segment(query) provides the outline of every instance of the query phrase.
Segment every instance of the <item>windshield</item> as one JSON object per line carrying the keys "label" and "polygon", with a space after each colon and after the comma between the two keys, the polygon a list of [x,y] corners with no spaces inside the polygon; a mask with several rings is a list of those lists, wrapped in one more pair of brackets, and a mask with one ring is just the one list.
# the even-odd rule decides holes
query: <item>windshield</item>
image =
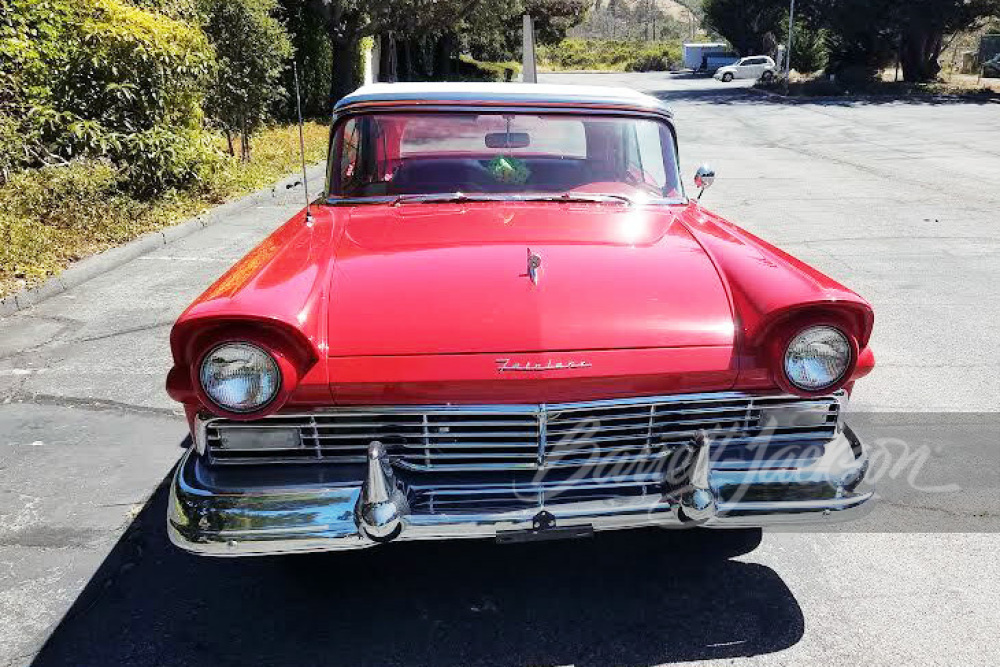
{"label": "windshield", "polygon": [[611,195],[630,199],[681,198],[673,135],[667,124],[652,119],[560,114],[397,113],[356,115],[338,125],[331,144],[330,189],[331,197],[354,198],[461,193],[465,195],[567,195],[582,198],[589,195]]}

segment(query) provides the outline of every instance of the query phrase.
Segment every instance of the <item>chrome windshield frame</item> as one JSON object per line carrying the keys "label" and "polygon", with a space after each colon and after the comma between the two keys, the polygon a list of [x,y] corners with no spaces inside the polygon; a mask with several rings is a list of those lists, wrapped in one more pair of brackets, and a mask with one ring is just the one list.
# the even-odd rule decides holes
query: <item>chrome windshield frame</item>
{"label": "chrome windshield frame", "polygon": [[662,205],[685,205],[689,201],[685,198],[666,198],[652,197],[638,198],[628,201],[623,196],[597,193],[586,193],[594,199],[590,200],[583,195],[578,199],[571,193],[567,199],[560,199],[561,194],[531,193],[491,194],[463,193],[438,193],[360,197],[326,197],[325,204],[332,206],[396,205],[406,203],[415,203],[438,204],[508,202],[525,203],[617,205],[623,206]]}

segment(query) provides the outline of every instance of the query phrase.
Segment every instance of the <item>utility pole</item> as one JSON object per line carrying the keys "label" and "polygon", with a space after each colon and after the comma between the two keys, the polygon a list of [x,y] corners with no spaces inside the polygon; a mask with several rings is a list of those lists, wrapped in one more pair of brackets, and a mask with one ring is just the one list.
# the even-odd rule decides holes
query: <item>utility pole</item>
{"label": "utility pole", "polygon": [[522,82],[527,83],[537,83],[537,76],[534,38],[533,21],[531,15],[525,14],[523,17],[523,27]]}
{"label": "utility pole", "polygon": [[788,36],[786,48],[785,77],[786,83],[790,74],[791,64],[791,59],[794,25],[795,0],[790,0],[789,20],[788,29]]}

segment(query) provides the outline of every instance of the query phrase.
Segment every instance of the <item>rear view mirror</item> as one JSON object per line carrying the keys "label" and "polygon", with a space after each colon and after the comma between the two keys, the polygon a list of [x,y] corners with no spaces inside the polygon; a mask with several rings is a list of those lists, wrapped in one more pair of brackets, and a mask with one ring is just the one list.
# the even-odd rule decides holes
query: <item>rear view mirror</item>
{"label": "rear view mirror", "polygon": [[485,134],[485,142],[487,147],[492,149],[505,148],[527,148],[530,144],[530,138],[528,133],[522,132],[497,132]]}

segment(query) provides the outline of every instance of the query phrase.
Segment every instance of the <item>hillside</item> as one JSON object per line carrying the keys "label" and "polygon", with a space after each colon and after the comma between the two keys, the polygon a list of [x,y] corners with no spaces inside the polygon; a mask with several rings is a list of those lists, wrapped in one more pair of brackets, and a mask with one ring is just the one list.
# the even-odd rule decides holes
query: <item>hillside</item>
{"label": "hillside", "polygon": [[696,23],[698,22],[697,16],[689,7],[691,0],[685,2],[681,2],[677,0],[655,0],[655,4],[658,9],[666,15],[679,21],[686,23],[690,22],[693,18]]}
{"label": "hillside", "polygon": [[698,31],[701,23],[699,0],[594,0],[584,21],[569,31],[569,37],[581,39],[639,40],[644,41],[681,41],[692,38]]}

